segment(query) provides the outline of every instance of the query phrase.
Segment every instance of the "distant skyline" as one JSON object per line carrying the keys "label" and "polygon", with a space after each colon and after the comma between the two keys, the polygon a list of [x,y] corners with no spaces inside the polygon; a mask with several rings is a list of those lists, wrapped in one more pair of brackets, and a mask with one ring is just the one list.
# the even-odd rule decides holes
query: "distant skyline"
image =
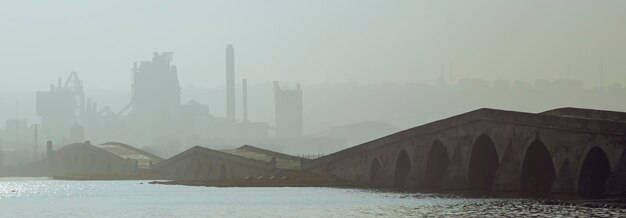
{"label": "distant skyline", "polygon": [[532,81],[539,79],[571,78],[583,80],[590,86],[601,85],[600,64],[604,59],[605,82],[626,83],[626,54],[625,1],[594,1],[574,0],[506,2],[491,0],[465,2],[447,1],[396,1],[390,2],[362,0],[326,1],[188,1],[184,3],[167,1],[102,1],[92,2],[66,0],[53,2],[22,1],[3,4],[0,10],[2,42],[0,92],[44,90],[60,76],[64,77],[72,70],[77,70],[88,88],[121,91],[130,90],[130,70],[134,61],[149,60],[153,51],[172,51],[182,87],[193,84],[199,87],[224,88],[224,47],[232,42],[237,52],[236,72],[238,84],[244,76],[253,84],[273,81],[321,83],[350,81],[363,82],[433,83],[440,76],[459,78],[506,79]]}

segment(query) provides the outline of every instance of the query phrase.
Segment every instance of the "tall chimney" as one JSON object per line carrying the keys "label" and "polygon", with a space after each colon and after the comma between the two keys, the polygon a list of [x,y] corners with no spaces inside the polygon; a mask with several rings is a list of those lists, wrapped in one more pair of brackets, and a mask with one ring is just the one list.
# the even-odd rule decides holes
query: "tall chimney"
{"label": "tall chimney", "polygon": [[247,93],[248,95],[247,88],[247,79],[243,79],[242,81],[243,91],[242,90],[243,94],[243,122],[248,122],[248,98]]}
{"label": "tall chimney", "polygon": [[226,77],[227,99],[227,118],[231,120],[235,120],[235,82],[234,59],[234,49],[232,45],[228,43],[226,50]]}

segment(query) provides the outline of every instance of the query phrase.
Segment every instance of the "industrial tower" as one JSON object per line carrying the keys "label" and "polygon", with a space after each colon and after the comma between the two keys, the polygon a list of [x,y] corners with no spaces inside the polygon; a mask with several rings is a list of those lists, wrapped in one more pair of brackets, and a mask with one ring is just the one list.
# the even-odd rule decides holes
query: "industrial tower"
{"label": "industrial tower", "polygon": [[235,80],[234,57],[234,50],[233,45],[229,44],[226,49],[226,76],[227,100],[226,104],[227,108],[227,118],[231,120],[235,120]]}

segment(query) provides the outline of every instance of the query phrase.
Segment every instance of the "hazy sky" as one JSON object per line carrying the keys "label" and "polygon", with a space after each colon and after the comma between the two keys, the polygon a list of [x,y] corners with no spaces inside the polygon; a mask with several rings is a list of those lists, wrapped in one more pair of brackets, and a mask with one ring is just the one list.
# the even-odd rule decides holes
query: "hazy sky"
{"label": "hazy sky", "polygon": [[150,60],[153,51],[172,51],[182,85],[194,84],[199,87],[221,87],[224,83],[224,51],[226,44],[233,43],[236,51],[236,69],[238,80],[246,76],[252,83],[279,80],[289,82],[299,81],[316,83],[340,81],[373,82],[432,82],[444,72],[452,72],[452,78],[468,77],[494,79],[519,79],[531,81],[538,79],[571,78],[586,80],[588,85],[600,85],[600,62],[604,59],[607,83],[612,81],[626,83],[626,1],[590,1],[586,0],[536,1],[440,1],[395,0],[389,1],[345,0],[313,1],[102,1],[59,0],[55,1],[22,1],[4,2],[0,10],[0,76],[0,92],[44,90],[59,76],[65,77],[72,70],[77,70],[89,89],[130,90],[130,70],[133,61]]}

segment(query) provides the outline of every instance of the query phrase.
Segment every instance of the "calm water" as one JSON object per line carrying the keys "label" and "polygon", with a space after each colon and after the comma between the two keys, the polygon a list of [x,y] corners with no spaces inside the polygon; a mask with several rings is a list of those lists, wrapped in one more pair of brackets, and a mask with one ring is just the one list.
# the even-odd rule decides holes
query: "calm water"
{"label": "calm water", "polygon": [[554,217],[563,216],[616,216],[626,214],[626,210],[618,209],[588,208],[573,206],[544,205],[537,201],[526,199],[509,199],[471,198],[426,194],[381,192],[358,189],[314,188],[218,188],[157,185],[147,184],[147,181],[65,181],[42,179],[0,179],[0,217],[183,217],[347,217],[373,217],[377,216],[392,217],[441,216],[509,216],[513,217],[534,215]]}

